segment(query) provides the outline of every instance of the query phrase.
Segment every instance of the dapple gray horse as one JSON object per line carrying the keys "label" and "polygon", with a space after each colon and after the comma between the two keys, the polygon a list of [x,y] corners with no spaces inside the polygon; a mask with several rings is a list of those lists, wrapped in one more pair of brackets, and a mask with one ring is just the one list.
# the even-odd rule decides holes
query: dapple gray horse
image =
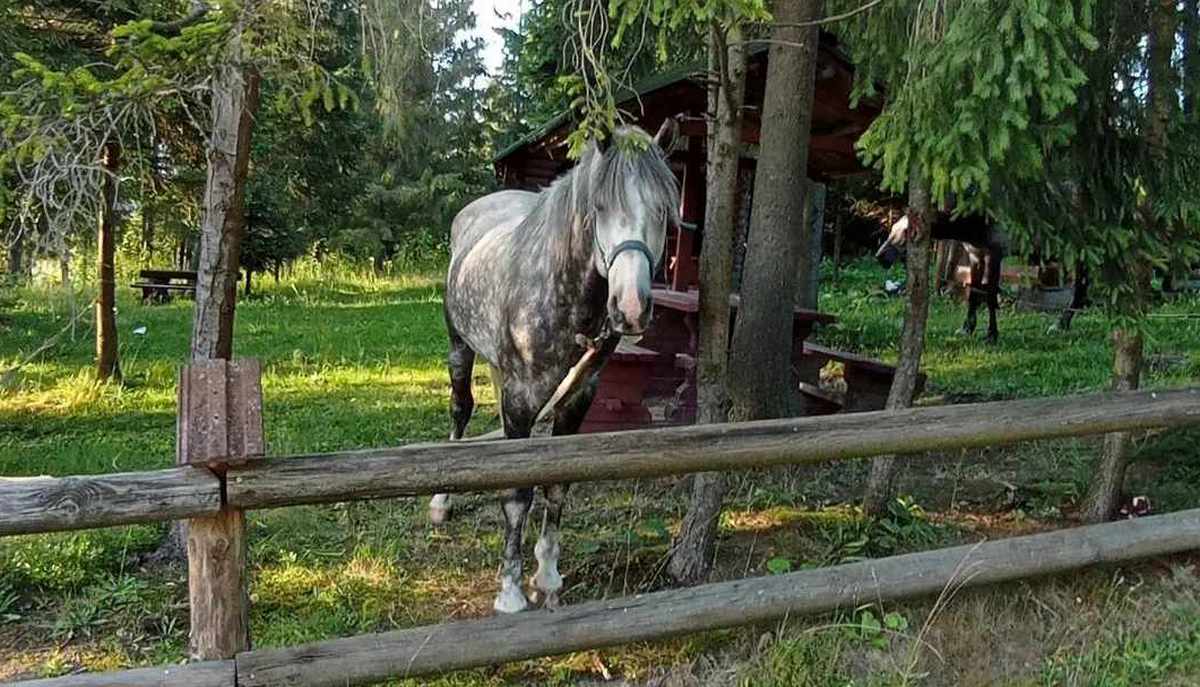
{"label": "dapple gray horse", "polygon": [[[667,138],[674,138],[674,123],[669,119],[653,140],[639,127],[617,129],[607,147],[591,143],[576,166],[540,193],[504,190],[474,201],[457,215],[451,228],[451,258],[445,292],[445,314],[450,343],[448,362],[451,381],[452,440],[462,439],[474,406],[471,388],[472,368],[477,354],[490,364],[499,388],[501,416],[505,438],[528,438],[539,413],[591,346],[599,346],[602,363],[622,335],[641,334],[651,320],[651,279],[663,252],[668,224],[678,224],[679,188],[666,160]],[[533,498],[533,488],[506,490],[502,495],[505,535],[500,590],[493,607],[508,614],[529,606],[522,589],[522,535]],[[563,583],[557,567],[560,550],[558,528],[567,485],[543,485],[547,511],[535,550],[539,568],[531,582],[547,607],[556,606]],[[588,378],[553,408],[553,435],[577,432],[594,394],[597,374],[589,373]],[[441,493],[430,502],[431,519],[442,522],[449,513],[449,496]]]}

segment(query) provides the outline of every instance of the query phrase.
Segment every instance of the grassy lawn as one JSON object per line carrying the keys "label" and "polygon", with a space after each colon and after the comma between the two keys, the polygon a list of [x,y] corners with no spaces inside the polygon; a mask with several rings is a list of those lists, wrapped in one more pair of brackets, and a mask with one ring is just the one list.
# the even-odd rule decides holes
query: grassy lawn
{"label": "grassy lawn", "polygon": [[[1085,684],[1192,684],[1200,675],[1200,616],[1194,559],[1181,558],[1047,581],[886,608],[854,609],[826,618],[529,662],[446,677],[442,685],[577,684],[604,676],[664,685]],[[263,360],[267,449],[274,455],[384,446],[444,438],[449,428],[439,274],[434,270],[381,280],[339,272],[301,272],[276,286],[264,279],[255,298],[238,306],[236,354]],[[1096,440],[1070,440],[912,460],[901,482],[906,499],[883,524],[867,524],[853,508],[865,463],[740,475],[723,521],[717,578],[727,579],[1034,531],[1068,524],[1096,454]],[[252,512],[252,632],[256,646],[273,646],[488,614],[494,589],[501,519],[493,496],[459,498],[457,519],[441,530],[427,525],[423,501],[403,500]],[[179,661],[186,641],[186,583],[181,569],[143,564],[166,530],[161,526],[134,527],[0,540],[0,680]],[[119,304],[123,386],[91,381],[91,333],[86,327],[27,366],[0,398],[0,476],[96,473],[164,467],[173,461],[176,369],[187,353],[191,302],[144,307],[127,291]],[[1110,354],[1103,317],[1088,311],[1068,334],[1048,334],[1050,316],[1003,309],[999,346],[956,336],[964,306],[937,298],[930,321],[927,363],[931,403],[1068,394],[1107,386]],[[667,542],[685,507],[684,483],[668,479],[577,486],[568,504],[563,558],[567,604],[661,588]],[[883,271],[858,262],[825,287],[821,307],[841,320],[817,333],[821,342],[889,359],[902,320],[903,300],[882,296]],[[1200,431],[1141,436],[1129,488],[1150,497],[1156,511],[1200,506]],[[1195,296],[1158,307],[1149,329],[1147,387],[1183,386],[1200,380],[1200,320]],[[58,293],[35,291],[0,296],[0,369],[6,369],[64,326],[68,306]],[[477,369],[475,434],[496,427],[495,406],[483,369]]]}

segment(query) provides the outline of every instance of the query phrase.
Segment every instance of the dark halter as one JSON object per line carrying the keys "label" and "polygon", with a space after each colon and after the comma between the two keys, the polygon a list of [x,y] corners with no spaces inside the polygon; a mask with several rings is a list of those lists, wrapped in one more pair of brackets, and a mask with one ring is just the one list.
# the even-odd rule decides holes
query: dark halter
{"label": "dark halter", "polygon": [[[657,267],[657,260],[651,250],[646,243],[640,240],[626,240],[613,247],[610,254],[605,259],[605,276],[606,278],[616,258],[623,252],[633,250],[642,253],[647,260],[652,273]],[[601,258],[605,256],[601,248]]]}

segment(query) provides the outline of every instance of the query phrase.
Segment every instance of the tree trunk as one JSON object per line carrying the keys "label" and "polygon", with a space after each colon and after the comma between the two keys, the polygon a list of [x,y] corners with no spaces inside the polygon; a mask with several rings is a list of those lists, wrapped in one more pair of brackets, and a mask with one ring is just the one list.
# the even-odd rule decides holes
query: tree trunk
{"label": "tree trunk", "polygon": [[[914,171],[910,178],[909,205],[908,211],[909,221],[917,230],[910,233],[907,252],[907,286],[908,300],[901,338],[899,360],[886,405],[887,409],[900,409],[912,406],[923,351],[930,296],[930,227],[932,212],[927,179]],[[885,513],[893,497],[896,468],[896,456],[881,456],[873,461],[862,508],[868,516],[877,517]]]}
{"label": "tree trunk", "polygon": [[[1148,94],[1149,114],[1144,140],[1149,156],[1165,165],[1167,161],[1168,132],[1176,103],[1177,91],[1172,56],[1176,43],[1178,20],[1176,0],[1154,0],[1151,5],[1149,48]],[[1153,266],[1144,259],[1135,256],[1129,270],[1132,289],[1119,297],[1118,308],[1124,321],[1130,323],[1114,329],[1113,388],[1119,392],[1138,389],[1143,358],[1143,341],[1140,328],[1149,294]],[[1115,433],[1106,436],[1100,464],[1090,486],[1081,513],[1086,522],[1102,522],[1113,517],[1120,505],[1126,470],[1131,452],[1131,436],[1127,433]],[[1155,233],[1158,220],[1152,206],[1156,189],[1151,188],[1139,210],[1145,233]]]}
{"label": "tree trunk", "polygon": [[[208,152],[208,165],[200,243],[190,356],[192,360],[231,359],[234,315],[239,277],[240,246],[245,230],[244,200],[254,114],[259,101],[259,74],[243,63],[242,34],[249,9],[243,9],[234,28],[221,64],[216,66],[212,89],[212,129]],[[185,522],[177,522],[151,559],[161,561],[179,561],[185,556],[188,538]],[[189,237],[184,236],[180,248],[181,264],[190,266]]]}
{"label": "tree trunk", "polygon": [[121,375],[118,356],[118,339],[115,314],[115,283],[116,207],[118,176],[121,164],[121,151],[118,143],[111,141],[104,146],[102,164],[104,175],[98,233],[98,297],[96,303],[96,353],[97,375],[100,380],[113,379],[120,382]]}
{"label": "tree trunk", "polygon": [[823,247],[827,189],[826,184],[808,181],[808,195],[802,227],[808,233],[802,237],[803,247],[801,257],[798,263],[798,273],[800,281],[797,285],[796,306],[812,310],[818,310],[821,276],[820,272],[823,255]]}
{"label": "tree trunk", "polygon": [[245,271],[244,293],[244,297],[249,298],[251,295],[251,284],[252,274],[251,270],[247,269]]}
{"label": "tree trunk", "polygon": [[1200,82],[1200,0],[1185,0],[1183,20],[1184,71],[1183,96],[1183,112],[1189,122],[1196,122],[1198,118]]}
{"label": "tree trunk", "polygon": [[154,207],[152,203],[143,199],[142,216],[142,245],[144,253],[149,257],[153,252],[155,233],[155,216]]}
{"label": "tree trunk", "polygon": [[806,176],[819,31],[816,26],[797,28],[794,24],[810,22],[819,17],[821,0],[782,0],[774,6],[774,18],[781,24],[773,30],[764,97],[760,151],[756,167],[750,230],[742,283],[741,298],[729,364],[729,384],[732,420],[768,419],[795,415],[799,409],[790,374],[795,298],[799,286],[809,280],[811,227],[806,225],[810,185]]}
{"label": "tree trunk", "polygon": [[24,248],[25,238],[22,230],[16,229],[13,233],[8,247],[7,260],[7,270],[8,278],[14,281],[20,282],[25,280],[25,262]]}
{"label": "tree trunk", "polygon": [[259,78],[256,72],[242,63],[241,33],[245,16],[244,11],[227,49],[223,64],[217,67],[213,84],[213,125],[208,154],[208,169],[204,214],[201,231],[195,310],[190,356],[195,360],[232,358],[232,344],[241,241],[245,230],[244,199],[254,113],[259,100]]}
{"label": "tree trunk", "polygon": [[[715,24],[710,30],[709,57],[711,71],[719,76],[709,90],[708,165],[706,180],[706,207],[700,265],[699,335],[697,361],[698,423],[721,423],[727,419],[728,393],[726,388],[729,332],[729,297],[732,286],[733,261],[732,257],[738,168],[741,149],[742,104],[745,86],[746,58],[740,29],[732,26],[726,34]],[[727,488],[724,474],[706,473],[693,476],[691,503],[672,548],[668,572],[679,584],[697,584],[707,577],[711,565],[720,506]]]}

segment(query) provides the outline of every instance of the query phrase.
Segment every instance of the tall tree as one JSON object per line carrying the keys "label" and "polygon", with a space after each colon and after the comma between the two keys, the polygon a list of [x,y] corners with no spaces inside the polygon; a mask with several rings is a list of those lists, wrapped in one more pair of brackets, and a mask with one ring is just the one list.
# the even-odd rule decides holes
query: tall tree
{"label": "tall tree", "polygon": [[[710,28],[710,68],[716,78],[710,79],[704,238],[701,250],[698,354],[697,352],[698,423],[720,423],[728,420],[729,396],[727,385],[728,347],[730,328],[729,297],[732,291],[733,256],[732,249],[735,232],[735,211],[739,161],[741,156],[742,106],[745,90],[746,56],[740,24],[723,26],[714,23]],[[704,581],[711,569],[719,515],[728,483],[722,473],[701,473],[692,476],[689,508],[672,546],[669,573],[680,584],[695,584]]]}
{"label": "tall tree", "polygon": [[806,207],[809,203],[808,155],[819,38],[818,21],[824,0],[778,0],[773,9],[775,27],[772,31],[762,116],[760,154],[756,164],[750,228],[741,291],[741,301],[730,358],[729,383],[733,417],[739,421],[793,416],[798,410],[795,391],[788,375],[778,373],[791,368],[794,296],[800,282],[810,279],[809,274],[798,274],[797,267],[810,249],[811,228],[805,226]]}
{"label": "tall tree", "polygon": [[245,191],[250,153],[250,145],[259,95],[259,76],[255,68],[247,63],[243,37],[256,6],[254,2],[246,2],[237,11],[230,36],[216,69],[212,84],[212,123],[208,156],[208,172],[200,237],[200,252],[191,343],[191,359],[231,359],[236,295],[239,278],[240,246],[245,229]]}
{"label": "tall tree", "polygon": [[100,202],[97,240],[98,252],[98,296],[96,300],[96,353],[97,375],[100,380],[114,379],[120,381],[121,377],[118,355],[115,290],[115,267],[117,216],[117,192],[121,167],[121,146],[115,141],[109,141],[103,146],[101,164],[104,174],[102,185],[102,198]]}
{"label": "tall tree", "polygon": [[[1143,136],[1146,156],[1151,165],[1169,167],[1169,131],[1175,116],[1179,92],[1173,60],[1179,18],[1176,0],[1151,0],[1148,43],[1147,102],[1148,111]],[[1148,255],[1136,255],[1132,261],[1129,287],[1118,295],[1117,309],[1122,320],[1112,332],[1113,349],[1113,389],[1119,391],[1130,391],[1139,388],[1143,358],[1144,341],[1141,329],[1152,277],[1152,266]],[[1132,437],[1128,432],[1106,435],[1101,459],[1088,491],[1083,512],[1084,519],[1090,522],[1102,522],[1114,516],[1120,504],[1125,474],[1132,448]],[[1153,181],[1139,203],[1138,216],[1144,235],[1161,235],[1163,219],[1152,205],[1166,194]]]}

